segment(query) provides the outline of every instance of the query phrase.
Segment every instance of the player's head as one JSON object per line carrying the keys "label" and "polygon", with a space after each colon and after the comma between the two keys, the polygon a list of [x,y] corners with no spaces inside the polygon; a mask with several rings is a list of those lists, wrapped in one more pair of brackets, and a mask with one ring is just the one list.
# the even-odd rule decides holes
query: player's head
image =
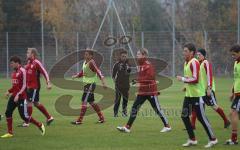
{"label": "player's head", "polygon": [[38,56],[38,52],[36,48],[28,48],[27,51],[27,57],[28,59],[35,58]]}
{"label": "player's head", "polygon": [[137,51],[137,59],[147,58],[148,56],[148,50],[145,48],[143,48]]}
{"label": "player's head", "polygon": [[183,48],[183,54],[185,58],[185,60],[189,60],[194,57],[195,53],[196,53],[196,49],[195,45],[191,43],[188,43],[184,45]]}
{"label": "player's head", "polygon": [[85,50],[84,57],[84,59],[87,60],[91,60],[93,58],[94,54],[93,50],[88,48]]}
{"label": "player's head", "polygon": [[206,57],[206,50],[202,48],[199,48],[197,51],[197,57],[199,61],[203,61]]}
{"label": "player's head", "polygon": [[10,67],[14,69],[16,69],[20,66],[18,65],[21,65],[21,58],[17,56],[12,56],[10,59]]}
{"label": "player's head", "polygon": [[125,62],[127,60],[128,54],[126,50],[122,50],[120,53],[120,61]]}
{"label": "player's head", "polygon": [[240,45],[237,44],[235,45],[230,48],[230,53],[231,51],[232,57],[236,60],[240,60]]}

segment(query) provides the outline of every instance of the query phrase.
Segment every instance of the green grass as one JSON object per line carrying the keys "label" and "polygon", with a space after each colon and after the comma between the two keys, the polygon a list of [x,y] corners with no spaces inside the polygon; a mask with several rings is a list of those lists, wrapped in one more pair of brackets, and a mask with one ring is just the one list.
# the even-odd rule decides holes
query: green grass
{"label": "green grass", "polygon": [[[48,149],[55,150],[98,149],[129,149],[133,150],[146,149],[183,149],[181,146],[187,139],[186,131],[182,131],[184,127],[180,117],[180,112],[183,100],[184,94],[181,90],[182,84],[174,81],[173,85],[169,88],[162,91],[159,100],[162,107],[167,110],[167,116],[173,129],[171,132],[162,134],[160,130],[163,126],[161,121],[156,115],[145,115],[151,108],[148,102],[145,103],[140,112],[138,117],[134,123],[131,134],[120,133],[115,129],[119,125],[123,125],[127,122],[128,118],[113,118],[112,106],[104,111],[107,122],[100,125],[95,123],[98,119],[96,114],[85,117],[84,124],[77,126],[73,126],[69,123],[74,120],[78,116],[63,116],[56,112],[54,105],[55,102],[58,97],[65,94],[70,94],[74,96],[70,106],[77,109],[80,105],[81,92],[61,89],[54,87],[51,91],[47,91],[43,86],[41,93],[41,101],[55,118],[55,122],[50,126],[46,128],[46,134],[43,138],[36,127],[32,125],[28,128],[16,128],[17,125],[22,122],[16,110],[14,116],[14,138],[8,139],[0,139],[0,150],[8,150],[12,149],[23,150],[30,150],[34,149],[43,150]],[[230,137],[230,129],[223,129],[223,121],[215,112],[208,107],[207,110],[207,115],[213,127],[215,133],[220,143],[213,149],[227,149],[223,145],[224,141]],[[219,105],[223,107],[227,115],[229,112],[231,103],[229,102],[228,98],[232,83],[232,79],[224,78],[216,79],[217,85],[217,96]],[[6,89],[10,87],[9,80],[4,79],[0,79],[1,84],[0,89],[1,94],[0,99],[0,113],[3,114],[5,110],[7,101],[4,95]],[[191,149],[203,149],[203,147],[208,141],[206,134],[201,125],[197,121],[197,128],[196,135],[199,142],[199,145]],[[39,120],[45,122],[44,116],[35,108],[34,109],[33,116]],[[6,124],[4,118],[0,123],[0,134],[4,134],[6,131]],[[229,149],[237,149],[239,146],[233,146],[231,147],[226,147]],[[132,99],[129,103],[128,109],[130,109],[133,101]],[[108,80],[109,85],[113,85]]]}

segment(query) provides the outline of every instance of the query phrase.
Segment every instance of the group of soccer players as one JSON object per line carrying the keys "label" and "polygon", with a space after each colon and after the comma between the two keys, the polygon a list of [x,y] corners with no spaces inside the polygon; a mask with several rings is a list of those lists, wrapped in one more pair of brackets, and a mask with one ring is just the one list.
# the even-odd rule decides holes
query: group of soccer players
{"label": "group of soccer players", "polygon": [[[208,136],[209,140],[208,144],[204,146],[207,148],[212,147],[218,143],[218,141],[214,134],[211,126],[206,116],[205,111],[205,104],[212,107],[222,118],[224,121],[224,128],[228,128],[232,123],[232,134],[230,139],[226,141],[225,145],[238,145],[237,135],[237,131],[238,113],[240,110],[240,101],[238,96],[240,90],[238,74],[240,73],[239,67],[240,55],[240,45],[234,45],[230,50],[232,56],[235,60],[234,71],[234,83],[230,100],[234,102],[233,103],[231,109],[230,117],[231,123],[227,118],[223,110],[217,103],[215,95],[215,82],[213,76],[212,70],[212,66],[206,58],[206,51],[201,48],[197,50],[193,43],[189,43],[184,45],[183,54],[185,59],[184,70],[184,76],[177,76],[177,80],[185,83],[183,90],[185,92],[185,96],[183,104],[182,113],[181,117],[186,128],[189,138],[185,144],[183,144],[184,147],[188,147],[193,145],[197,145],[197,141],[193,130],[196,129],[195,125],[196,117],[203,126]],[[192,116],[190,121],[189,115]]]}
{"label": "group of soccer players", "polygon": [[27,48],[27,63],[24,67],[22,64],[22,60],[18,56],[14,56],[10,58],[10,65],[13,70],[11,75],[12,87],[4,95],[9,98],[5,114],[7,123],[7,133],[1,136],[1,138],[6,138],[13,137],[13,120],[12,116],[14,111],[17,106],[20,115],[24,122],[21,126],[24,127],[28,127],[30,122],[35,125],[40,129],[42,135],[46,134],[45,133],[45,127],[43,123],[39,122],[32,117],[32,105],[39,109],[47,118],[46,123],[48,126],[55,119],[50,115],[46,109],[39,101],[39,95],[41,86],[40,81],[40,74],[43,74],[46,80],[47,88],[51,90],[51,85],[47,71],[45,69],[41,63],[37,58],[37,50],[34,48]]}
{"label": "group of soccer players", "polygon": [[[231,123],[226,116],[223,110],[217,103],[215,95],[215,81],[213,75],[212,66],[210,62],[206,59],[206,50],[201,48],[197,50],[194,44],[190,43],[184,45],[183,50],[183,54],[185,59],[184,68],[184,76],[177,76],[177,79],[185,84],[183,90],[185,94],[182,110],[182,114],[181,117],[187,131],[189,138],[186,143],[181,146],[186,147],[197,145],[197,141],[193,130],[196,129],[195,124],[197,118],[203,126],[208,136],[209,140],[205,148],[209,148],[212,147],[218,143],[218,141],[214,134],[211,126],[206,116],[205,111],[205,104],[212,107],[216,112],[220,115],[224,122],[224,128],[228,128],[232,123],[232,134],[230,139],[226,141],[226,145],[238,145],[237,135],[237,131],[238,113],[240,110],[240,102],[239,98],[240,94],[240,79],[238,78],[240,74],[240,62],[240,46],[238,45],[233,46],[230,50],[234,59],[236,60],[234,67],[234,85],[232,90],[231,101],[233,101],[231,109],[230,117]],[[131,111],[130,117],[126,125],[117,127],[118,130],[122,132],[129,133],[138,111],[142,104],[147,100],[148,100],[153,108],[160,117],[164,123],[164,127],[160,132],[167,132],[172,130],[165,116],[161,110],[157,97],[159,92],[157,90],[157,84],[155,76],[155,71],[151,63],[147,60],[148,54],[148,50],[144,48],[137,52],[138,73],[138,77],[136,81],[139,89]]]}
{"label": "group of soccer players", "polygon": [[[193,130],[196,129],[195,122],[197,118],[203,126],[208,136],[209,141],[205,147],[206,148],[212,147],[218,143],[218,141],[214,134],[211,126],[205,114],[205,104],[212,107],[221,117],[224,122],[224,128],[228,128],[231,124],[232,128],[232,135],[230,139],[226,141],[226,145],[234,145],[238,144],[237,135],[237,124],[239,119],[240,103],[240,62],[240,45],[235,45],[229,50],[235,60],[234,71],[234,82],[232,90],[231,99],[233,103],[231,107],[230,122],[221,107],[217,103],[215,95],[215,81],[213,76],[212,65],[206,58],[206,52],[203,48],[197,50],[194,44],[190,43],[184,45],[183,50],[183,54],[185,59],[184,70],[184,76],[177,76],[177,80],[183,82],[184,86],[183,90],[185,93],[183,104],[181,117],[187,131],[189,138],[183,146],[188,147],[198,143]],[[45,129],[44,124],[35,120],[32,116],[32,105],[36,106],[47,118],[46,124],[49,126],[54,119],[48,112],[44,106],[39,102],[40,82],[40,74],[42,74],[45,78],[48,89],[51,89],[51,84],[47,73],[40,61],[37,58],[37,50],[34,48],[28,48],[27,53],[27,63],[24,68],[21,64],[21,59],[16,56],[10,58],[10,65],[14,70],[11,76],[12,78],[12,88],[7,91],[6,96],[10,96],[5,114],[7,122],[8,130],[7,134],[3,135],[2,138],[13,137],[12,120],[12,115],[15,108],[18,107],[20,115],[24,122],[21,126],[28,127],[30,122],[38,127],[43,135],[45,134]],[[158,99],[159,92],[157,88],[156,73],[154,67],[148,59],[148,50],[144,48],[137,51],[136,59],[138,78],[134,81],[138,89],[137,95],[131,110],[129,119],[126,125],[117,127],[118,131],[129,133],[135,119],[140,108],[147,99],[156,113],[162,121],[164,126],[161,132],[168,132],[172,130],[170,125],[160,106]],[[74,78],[83,78],[84,86],[84,92],[82,96],[82,102],[80,114],[77,120],[70,122],[74,125],[79,125],[83,123],[83,119],[87,109],[88,102],[96,112],[99,117],[98,123],[104,123],[105,119],[101,110],[97,103],[95,103],[94,92],[96,85],[97,77],[101,80],[102,85],[105,89],[107,88],[104,77],[94,60],[94,53],[91,49],[86,49],[83,62],[82,71],[71,77]],[[127,117],[126,109],[126,105],[123,108],[123,116]],[[117,117],[118,108],[114,109],[114,116]],[[126,69],[128,73],[130,73],[130,69]],[[120,54],[126,54],[126,51]],[[118,103],[116,107],[120,104],[118,99]]]}

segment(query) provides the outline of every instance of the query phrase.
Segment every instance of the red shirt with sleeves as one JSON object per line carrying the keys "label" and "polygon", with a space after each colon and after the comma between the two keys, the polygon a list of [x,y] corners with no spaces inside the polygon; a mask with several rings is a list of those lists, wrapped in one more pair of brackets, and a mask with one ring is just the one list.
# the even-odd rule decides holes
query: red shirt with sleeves
{"label": "red shirt with sleeves", "polygon": [[138,95],[149,95],[154,96],[158,95],[157,86],[157,84],[155,78],[155,70],[151,63],[147,60],[145,59],[140,62],[139,63],[138,70],[138,74],[137,81],[139,84]]}
{"label": "red shirt with sleeves", "polygon": [[27,73],[27,88],[30,89],[30,88],[32,89],[36,89],[40,88],[41,84],[40,86],[40,75],[41,73],[44,77],[47,83],[48,82],[50,81],[49,78],[48,74],[46,70],[43,66],[41,62],[37,59],[36,58],[34,59],[29,59],[27,65],[25,66]]}
{"label": "red shirt with sleeves", "polygon": [[207,79],[209,88],[210,87],[212,87],[213,83],[213,77],[212,64],[207,60],[205,60],[201,63],[203,63],[205,71],[206,71]]}
{"label": "red shirt with sleeves", "polygon": [[21,66],[18,68],[11,74],[12,86],[8,91],[10,93],[15,97],[17,95],[19,95],[19,99],[21,100],[25,100],[27,95],[26,94],[26,70],[22,67]]}

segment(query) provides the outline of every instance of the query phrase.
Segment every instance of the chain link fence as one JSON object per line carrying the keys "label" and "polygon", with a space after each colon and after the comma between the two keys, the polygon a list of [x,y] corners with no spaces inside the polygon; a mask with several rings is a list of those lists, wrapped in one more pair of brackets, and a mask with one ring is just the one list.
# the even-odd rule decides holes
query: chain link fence
{"label": "chain link fence", "polygon": [[[132,37],[132,41],[130,44],[133,50],[133,54],[136,54],[137,49],[143,47],[149,49],[150,58],[151,57],[159,58],[167,62],[168,65],[161,73],[168,76],[172,76],[175,74],[182,74],[183,64],[184,63],[182,55],[182,45],[187,42],[191,42],[196,43],[197,47],[202,47],[207,49],[208,53],[208,57],[211,61],[213,63],[215,76],[229,76],[232,71],[233,62],[229,53],[228,50],[233,44],[237,43],[237,32],[228,31],[196,32],[176,32],[175,49],[173,49],[173,39],[172,32],[129,32],[126,34]],[[34,47],[38,49],[41,58],[44,57],[44,61],[43,63],[48,71],[59,60],[65,56],[77,50],[81,50],[92,46],[96,33],[85,33],[81,32],[75,33],[58,33],[58,35],[51,33],[44,33],[44,56],[41,55],[42,53],[42,44],[41,33],[15,33],[10,32],[8,33],[0,33],[0,77],[9,77],[9,67],[8,61],[11,56],[17,55],[25,59],[26,57],[26,49],[29,47]],[[119,47],[123,47],[129,50],[129,46],[118,44],[112,47],[106,47],[103,43],[106,38],[110,34],[102,32],[98,38],[94,49],[104,55],[104,61],[101,67],[105,75],[110,76],[112,64],[111,65],[113,51]],[[76,65],[72,68],[72,73],[80,70],[82,66]],[[130,52],[129,53],[129,57],[134,57]],[[118,38],[122,35],[117,35],[116,38]]]}

